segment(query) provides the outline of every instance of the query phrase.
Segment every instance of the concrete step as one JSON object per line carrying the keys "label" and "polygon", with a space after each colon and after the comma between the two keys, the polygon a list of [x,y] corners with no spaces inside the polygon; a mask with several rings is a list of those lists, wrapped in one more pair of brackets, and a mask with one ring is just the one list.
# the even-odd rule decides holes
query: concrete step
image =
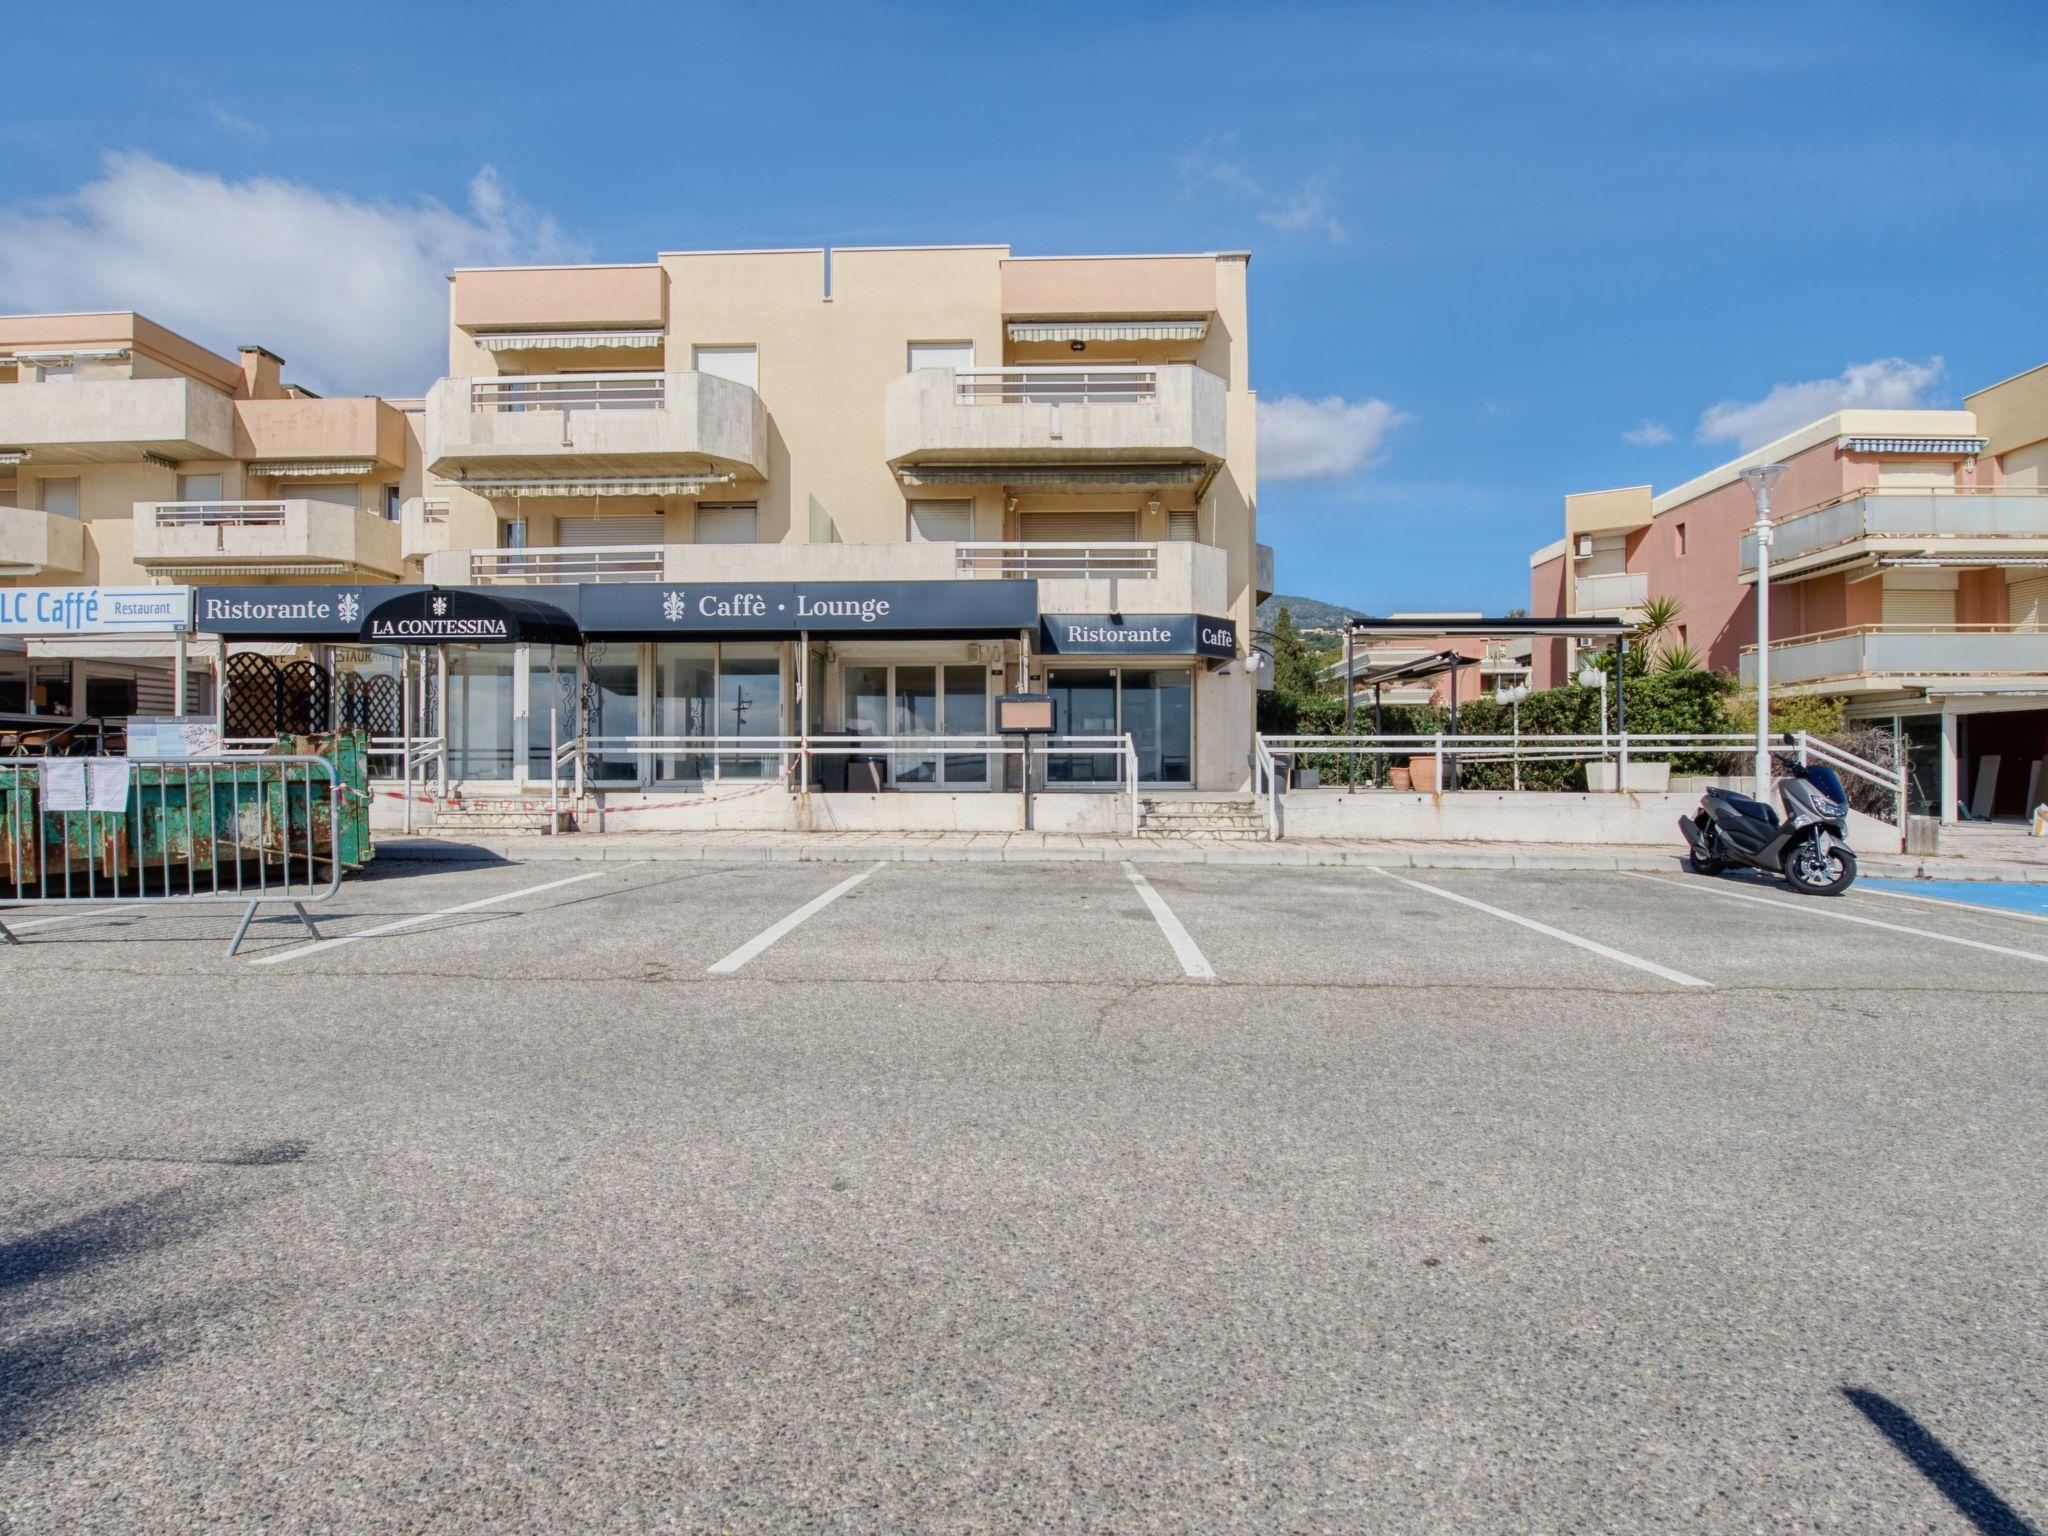
{"label": "concrete step", "polygon": [[1200,838],[1237,841],[1266,841],[1268,833],[1263,823],[1255,827],[1237,826],[1197,826],[1177,823],[1169,826],[1141,825],[1141,835],[1157,838],[1171,838],[1190,839]]}
{"label": "concrete step", "polygon": [[1258,800],[1240,798],[1201,800],[1183,800],[1147,799],[1140,797],[1140,810],[1143,815],[1167,818],[1212,816],[1218,815],[1263,817],[1264,811]]}
{"label": "concrete step", "polygon": [[464,832],[494,830],[541,832],[575,830],[575,815],[567,808],[551,813],[547,805],[513,801],[473,801],[441,804],[434,807],[433,822],[436,830]]}

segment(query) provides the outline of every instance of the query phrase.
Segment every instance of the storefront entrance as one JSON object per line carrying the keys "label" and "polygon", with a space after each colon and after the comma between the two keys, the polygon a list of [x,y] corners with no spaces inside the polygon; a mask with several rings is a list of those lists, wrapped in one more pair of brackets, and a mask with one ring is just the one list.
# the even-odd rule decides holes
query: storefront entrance
{"label": "storefront entrance", "polygon": [[[979,663],[847,664],[841,668],[843,733],[850,735],[982,735],[989,729],[988,669]],[[888,784],[899,789],[982,789],[991,784],[990,761],[986,754],[896,752],[887,758]]]}
{"label": "storefront entrance", "polygon": [[[1054,702],[1054,726],[1056,735],[1131,735],[1138,757],[1140,783],[1162,787],[1186,787],[1192,783],[1193,672],[1192,668],[1056,667],[1047,667],[1045,685]],[[1047,784],[1077,786],[1118,783],[1121,777],[1117,753],[1048,756],[1045,771]]]}

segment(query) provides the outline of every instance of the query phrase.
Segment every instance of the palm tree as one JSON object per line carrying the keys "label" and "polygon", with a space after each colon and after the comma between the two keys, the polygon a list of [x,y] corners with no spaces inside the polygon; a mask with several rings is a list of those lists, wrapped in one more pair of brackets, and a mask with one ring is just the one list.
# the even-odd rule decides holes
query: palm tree
{"label": "palm tree", "polygon": [[1674,597],[1660,595],[1647,598],[1642,607],[1642,616],[1636,625],[1635,638],[1647,662],[1655,654],[1657,641],[1672,631],[1682,611],[1682,603]]}
{"label": "palm tree", "polygon": [[1680,643],[1670,646],[1658,656],[1655,669],[1659,675],[1668,675],[1703,671],[1703,663],[1699,655],[1688,645]]}

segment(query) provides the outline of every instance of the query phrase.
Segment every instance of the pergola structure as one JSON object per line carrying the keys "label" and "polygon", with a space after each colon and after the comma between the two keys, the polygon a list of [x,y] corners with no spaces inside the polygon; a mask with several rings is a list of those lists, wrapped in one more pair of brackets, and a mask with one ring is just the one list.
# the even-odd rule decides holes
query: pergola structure
{"label": "pergola structure", "polygon": [[1355,618],[1346,626],[1344,639],[1345,725],[1347,733],[1353,729],[1356,694],[1367,685],[1374,694],[1374,735],[1383,734],[1380,689],[1389,683],[1450,676],[1449,735],[1456,736],[1458,725],[1457,671],[1473,660],[1456,650],[1442,650],[1403,662],[1357,672],[1355,662],[1357,641],[1414,637],[1477,639],[1481,640],[1558,639],[1613,641],[1616,663],[1617,731],[1626,731],[1625,692],[1620,685],[1632,625],[1620,618],[1551,617],[1419,616],[1387,619]]}

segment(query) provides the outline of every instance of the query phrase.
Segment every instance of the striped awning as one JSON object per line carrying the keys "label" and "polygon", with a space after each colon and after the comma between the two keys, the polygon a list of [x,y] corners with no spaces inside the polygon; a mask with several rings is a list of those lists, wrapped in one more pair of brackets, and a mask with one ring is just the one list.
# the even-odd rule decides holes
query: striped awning
{"label": "striped awning", "polygon": [[45,364],[60,364],[86,360],[105,361],[121,361],[129,359],[131,353],[128,348],[68,348],[49,350],[17,349],[8,355],[17,363]]}
{"label": "striped awning", "polygon": [[371,474],[376,468],[375,462],[367,459],[339,460],[310,460],[256,460],[248,465],[247,472],[260,477],[281,478],[358,478]]}
{"label": "striped awning", "polygon": [[25,449],[0,450],[0,466],[16,466],[30,459],[30,451]]}
{"label": "striped awning", "polygon": [[1038,488],[1183,486],[1197,484],[1210,470],[1202,465],[1127,465],[1070,467],[957,465],[906,466],[897,473],[905,486],[1001,485]]}
{"label": "striped awning", "polygon": [[1979,456],[1985,448],[1988,440],[1982,437],[1957,437],[1854,436],[1843,439],[1844,450],[1856,453]]}
{"label": "striped awning", "polygon": [[692,494],[702,490],[731,484],[736,477],[728,473],[709,473],[694,475],[582,478],[514,478],[474,477],[449,483],[488,496],[588,497],[592,496]]}
{"label": "striped awning", "polygon": [[1014,342],[1112,341],[1199,341],[1206,335],[1207,319],[1202,317],[1130,321],[1070,319],[1039,321],[1013,321],[1008,324],[1009,339]]}
{"label": "striped awning", "polygon": [[534,350],[612,349],[653,348],[662,345],[664,332],[657,329],[549,332],[528,332],[518,331],[474,333],[474,340],[488,352]]}

